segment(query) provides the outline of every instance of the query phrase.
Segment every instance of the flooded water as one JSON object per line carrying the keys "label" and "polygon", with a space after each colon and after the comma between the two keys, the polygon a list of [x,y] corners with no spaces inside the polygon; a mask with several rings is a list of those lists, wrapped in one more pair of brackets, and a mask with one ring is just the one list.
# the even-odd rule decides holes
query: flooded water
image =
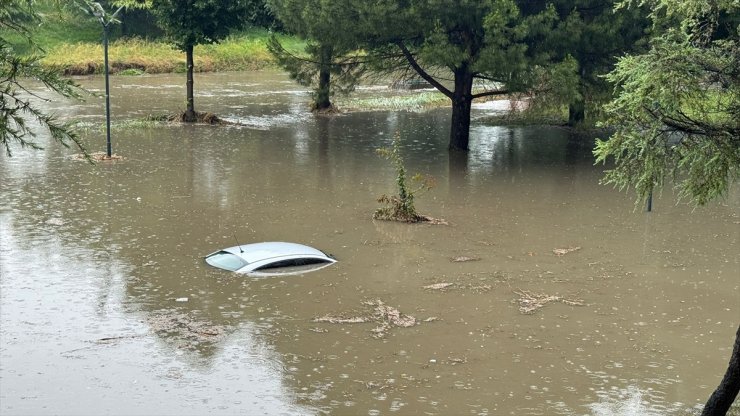
{"label": "flooded water", "polygon": [[[474,110],[470,154],[451,158],[446,151],[448,109],[419,112],[360,112],[320,118],[305,111],[309,94],[278,73],[261,72],[196,75],[196,108],[242,122],[242,127],[182,126],[129,127],[113,129],[113,150],[126,160],[89,165],[69,157],[73,152],[40,138],[45,151],[16,150],[14,157],[0,156],[0,413],[7,414],[225,414],[314,415],[318,414],[601,415],[686,415],[703,404],[724,373],[740,315],[740,192],[736,187],[726,199],[700,209],[676,203],[670,190],[655,200],[653,213],[634,211],[631,196],[597,184],[603,168],[594,166],[584,141],[558,128],[486,126],[475,120],[496,109],[490,104]],[[256,279],[211,268],[202,259],[207,253],[239,243],[294,240],[336,255],[339,263],[306,275]],[[450,225],[414,225],[372,221],[378,195],[394,192],[394,169],[374,151],[389,144],[399,133],[409,171],[435,176],[436,187],[416,200],[420,213],[447,220]],[[184,101],[184,78],[175,75],[112,78],[113,122],[181,109]],[[102,99],[93,97],[82,103],[53,101],[60,117],[94,123],[84,138],[91,150],[105,150]],[[98,93],[103,89],[100,77],[79,80]],[[380,94],[376,88],[359,94]]]}

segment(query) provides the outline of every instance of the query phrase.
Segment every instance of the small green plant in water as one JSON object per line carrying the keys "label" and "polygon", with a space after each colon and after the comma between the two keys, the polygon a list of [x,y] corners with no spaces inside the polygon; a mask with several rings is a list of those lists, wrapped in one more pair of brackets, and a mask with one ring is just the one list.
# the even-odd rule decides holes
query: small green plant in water
{"label": "small green plant in water", "polygon": [[117,74],[123,76],[139,76],[145,74],[145,71],[142,70],[137,68],[130,68],[119,71]]}
{"label": "small green plant in water", "polygon": [[377,209],[373,215],[373,219],[412,222],[430,221],[429,217],[418,214],[414,206],[414,199],[417,194],[422,191],[427,191],[433,188],[434,184],[432,177],[427,177],[417,174],[410,178],[411,182],[418,184],[412,190],[407,182],[407,174],[403,159],[400,153],[400,135],[396,133],[391,147],[378,149],[375,151],[380,155],[390,161],[394,165],[397,174],[396,181],[398,189],[398,195],[389,196],[384,194],[378,198],[378,202],[382,203],[384,206]]}

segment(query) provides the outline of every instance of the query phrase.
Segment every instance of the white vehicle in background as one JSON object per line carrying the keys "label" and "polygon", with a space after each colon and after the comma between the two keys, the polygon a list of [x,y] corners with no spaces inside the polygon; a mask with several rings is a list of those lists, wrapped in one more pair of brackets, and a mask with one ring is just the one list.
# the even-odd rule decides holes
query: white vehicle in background
{"label": "white vehicle in background", "polygon": [[209,265],[226,270],[257,277],[269,276],[294,275],[317,270],[337,262],[333,257],[317,249],[301,244],[285,242],[263,242],[230,247],[217,251],[206,256],[205,260]]}

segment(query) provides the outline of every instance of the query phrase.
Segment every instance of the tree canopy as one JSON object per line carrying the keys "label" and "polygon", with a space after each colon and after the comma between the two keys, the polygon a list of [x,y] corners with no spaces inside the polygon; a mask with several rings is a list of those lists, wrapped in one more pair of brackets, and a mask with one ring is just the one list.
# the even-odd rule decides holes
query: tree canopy
{"label": "tree canopy", "polygon": [[616,0],[540,0],[540,9],[547,4],[552,4],[557,14],[557,19],[548,35],[529,44],[530,48],[547,55],[558,61],[572,57],[577,68],[575,74],[568,74],[576,77],[575,89],[560,97],[569,107],[568,124],[573,126],[588,119],[595,120],[600,112],[600,106],[611,98],[609,83],[602,77],[613,69],[619,56],[639,51],[645,43],[649,21],[645,7],[625,7],[615,8]]}
{"label": "tree canopy", "polygon": [[[615,85],[616,97],[605,108],[608,118],[604,126],[614,131],[609,140],[598,141],[595,153],[598,163],[613,158],[616,166],[606,172],[604,182],[622,188],[634,188],[640,200],[644,200],[653,190],[662,188],[667,179],[673,179],[682,197],[701,205],[726,193],[730,184],[737,180],[740,163],[740,44],[738,40],[740,5],[734,0],[654,0],[652,17],[657,34],[651,41],[649,51],[643,54],[623,56],[607,79]],[[632,6],[628,1],[622,7]]]}

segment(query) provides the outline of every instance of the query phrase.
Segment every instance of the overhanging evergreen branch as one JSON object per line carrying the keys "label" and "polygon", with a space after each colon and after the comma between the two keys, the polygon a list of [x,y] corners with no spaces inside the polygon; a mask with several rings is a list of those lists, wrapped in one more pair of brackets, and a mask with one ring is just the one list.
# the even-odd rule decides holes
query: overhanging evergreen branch
{"label": "overhanging evergreen branch", "polygon": [[403,42],[399,40],[396,44],[401,50],[404,56],[407,60],[410,66],[425,80],[449,98],[453,98],[453,93],[424,70],[419,64]]}

